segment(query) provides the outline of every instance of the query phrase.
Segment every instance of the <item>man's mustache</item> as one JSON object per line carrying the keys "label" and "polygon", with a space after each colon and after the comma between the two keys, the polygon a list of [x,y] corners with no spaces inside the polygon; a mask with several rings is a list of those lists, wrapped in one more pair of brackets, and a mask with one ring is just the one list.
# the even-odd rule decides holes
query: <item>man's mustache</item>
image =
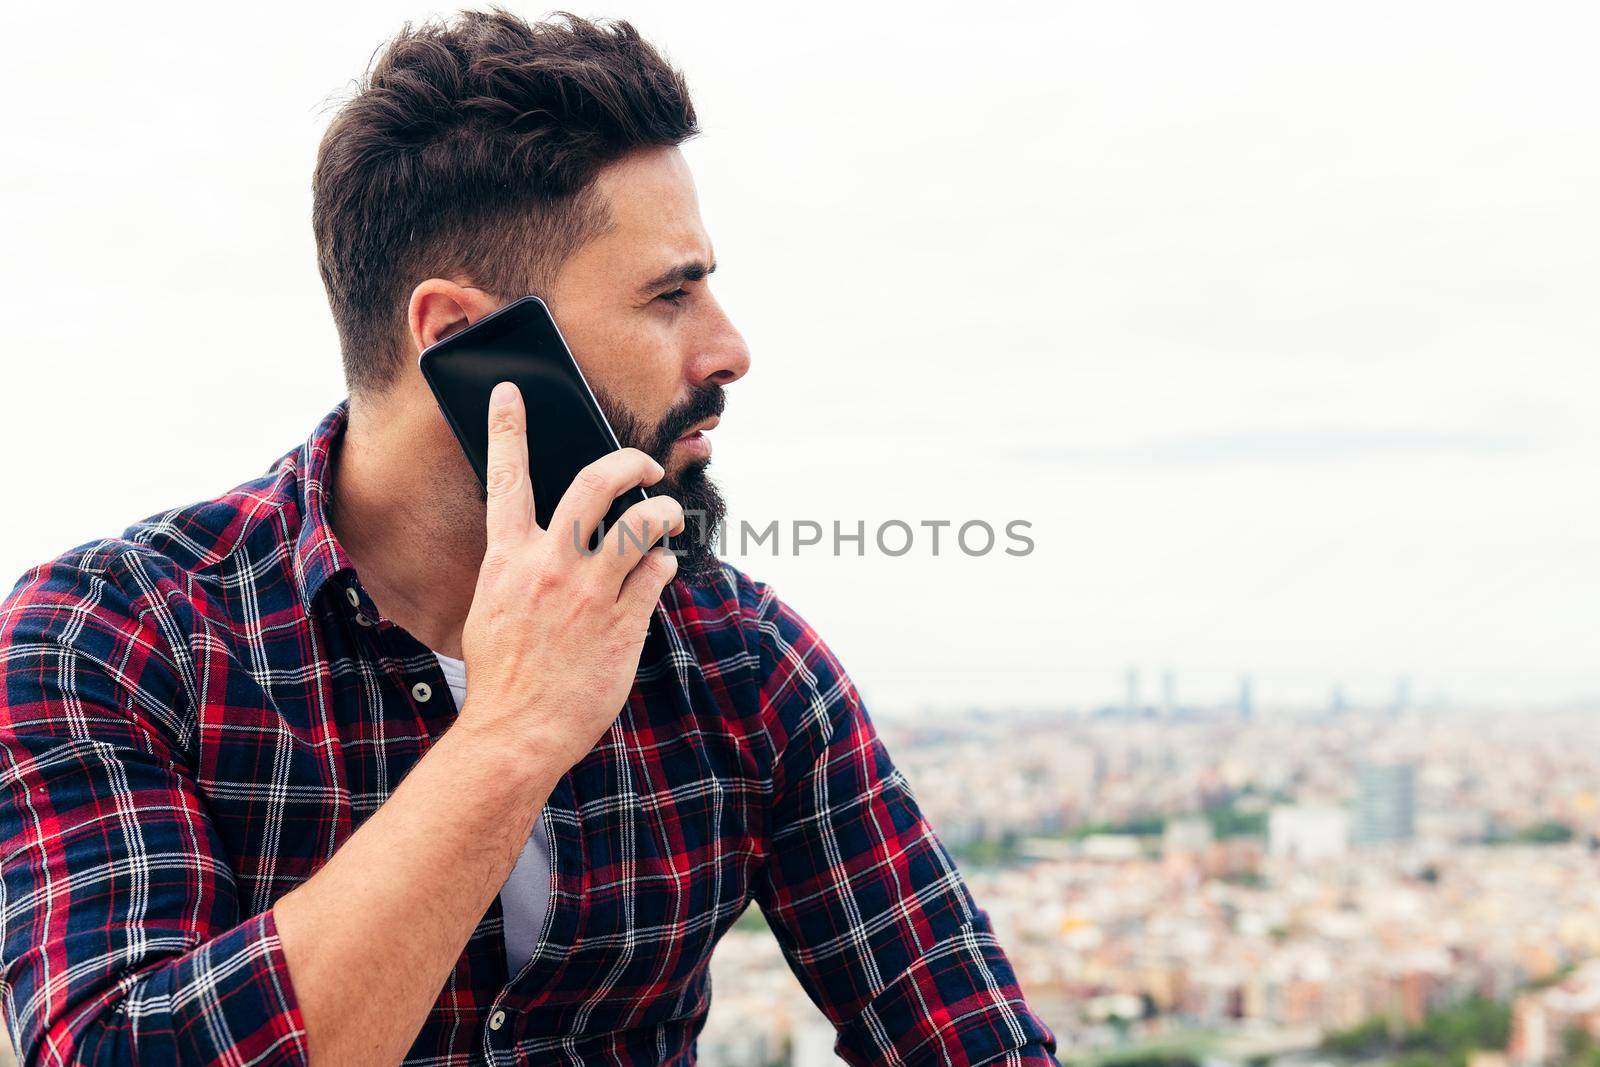
{"label": "man's mustache", "polygon": [[668,413],[660,423],[651,448],[647,450],[652,457],[663,463],[674,442],[699,422],[723,413],[726,401],[726,394],[722,386],[713,383],[700,388],[686,401]]}

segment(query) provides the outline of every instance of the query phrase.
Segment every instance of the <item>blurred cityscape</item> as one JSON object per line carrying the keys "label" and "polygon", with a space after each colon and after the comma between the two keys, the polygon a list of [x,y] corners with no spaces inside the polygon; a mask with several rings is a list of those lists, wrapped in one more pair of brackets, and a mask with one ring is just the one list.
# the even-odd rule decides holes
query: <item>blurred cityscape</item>
{"label": "blurred cityscape", "polygon": [[[1407,1067],[1600,1067],[1600,720],[1592,706],[1531,709],[1416,706],[1403,679],[1382,707],[1351,707],[1339,690],[1319,709],[1255,709],[1248,678],[1226,707],[1184,707],[1166,675],[1160,701],[1144,704],[1132,672],[1122,705],[1075,713],[957,712],[874,718],[880,733],[1008,952],[1029,1001],[1058,1035],[1060,1060],[1141,1067],[1403,1064]],[[712,957],[713,1007],[698,1047],[704,1067],[805,1067],[833,1063],[833,1029],[805,996],[753,904]]]}
{"label": "blurred cityscape", "polygon": [[[875,717],[879,732],[1010,956],[1029,1001],[1058,1035],[1061,1061],[1136,1067],[1335,1067],[1392,1063],[1408,1067],[1600,1067],[1600,707],[1476,709],[1413,704],[1404,681],[1384,707],[1349,706],[1339,691],[1319,710],[1254,709],[1248,679],[1228,707],[1185,707],[1166,676],[1160,702],[1143,705],[1133,676],[1122,706],[1053,714],[972,710]],[[834,1030],[805,996],[754,904],[719,944],[711,964],[714,996],[698,1052],[703,1067],[817,1067],[834,1063]],[[0,1067],[16,1062],[0,1042]]]}

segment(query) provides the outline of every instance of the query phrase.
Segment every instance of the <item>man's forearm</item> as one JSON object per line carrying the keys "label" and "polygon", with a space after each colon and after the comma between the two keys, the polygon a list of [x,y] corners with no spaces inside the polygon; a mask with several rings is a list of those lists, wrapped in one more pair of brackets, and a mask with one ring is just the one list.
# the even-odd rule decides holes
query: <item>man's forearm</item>
{"label": "man's forearm", "polygon": [[477,924],[509,876],[539,814],[565,769],[458,723],[442,735],[388,798],[312,878],[276,902],[272,909],[306,1030],[313,1065],[395,1064],[404,1057]]}

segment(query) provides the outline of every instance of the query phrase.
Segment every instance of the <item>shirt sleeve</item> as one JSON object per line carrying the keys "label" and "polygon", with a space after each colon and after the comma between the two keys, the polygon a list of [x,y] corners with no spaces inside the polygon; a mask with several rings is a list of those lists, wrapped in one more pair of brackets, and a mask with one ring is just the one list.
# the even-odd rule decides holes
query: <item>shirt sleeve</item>
{"label": "shirt sleeve", "polygon": [[1007,957],[948,853],[923,815],[907,779],[893,763],[854,687],[822,640],[767,588],[760,586],[762,713],[773,735],[775,759],[766,864],[753,893],[803,988],[839,1032],[834,1051],[850,1064],[1000,1064],[1021,1067],[1055,1064],[1056,1035],[1027,1005]]}
{"label": "shirt sleeve", "polygon": [[305,1032],[271,910],[244,916],[232,872],[182,751],[187,709],[192,705],[157,626],[122,593],[112,577],[120,562],[88,567],[64,557],[26,573],[0,608],[0,882],[4,906],[0,969],[7,1028],[24,1064],[248,1064],[261,1067],[307,1063]]}

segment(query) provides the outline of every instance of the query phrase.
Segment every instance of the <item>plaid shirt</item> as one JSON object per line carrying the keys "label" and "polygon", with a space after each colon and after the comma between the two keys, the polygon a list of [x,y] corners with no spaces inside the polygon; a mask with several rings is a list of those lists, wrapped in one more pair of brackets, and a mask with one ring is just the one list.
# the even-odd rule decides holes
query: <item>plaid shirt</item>
{"label": "plaid shirt", "polygon": [[[330,457],[346,424],[348,401],[340,401],[308,439],[261,475],[217,498],[167,511],[27,571],[0,607],[0,858],[4,1016],[25,1063],[300,1065],[308,1060],[303,1021],[272,913],[273,902],[315,874],[454,720],[455,706],[434,655],[372,602],[328,524]],[[631,695],[606,735],[556,786],[541,814],[552,841],[551,902],[535,957],[508,975],[498,897],[472,933],[404,1062],[412,1064],[691,1064],[711,994],[707,964],[715,944],[752,900],[760,907],[798,980],[838,1031],[837,1052],[851,1063],[1054,1065],[1055,1035],[1026,1005],[1006,955],[878,736],[852,684],[820,638],[766,586],[727,566],[712,587],[668,586],[655,612]]]}

